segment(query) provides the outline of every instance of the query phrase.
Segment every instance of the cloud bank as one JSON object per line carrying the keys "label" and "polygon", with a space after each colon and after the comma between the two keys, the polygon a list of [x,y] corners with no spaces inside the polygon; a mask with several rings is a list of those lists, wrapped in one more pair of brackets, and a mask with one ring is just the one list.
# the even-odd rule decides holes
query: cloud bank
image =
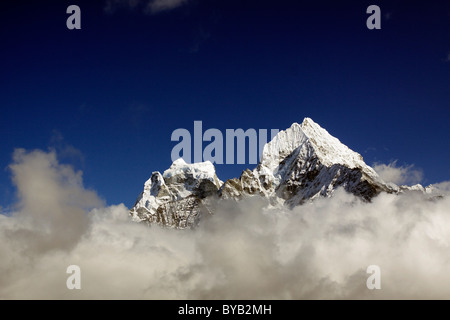
{"label": "cloud bank", "polygon": [[[8,216],[0,215],[0,299],[7,299],[116,299],[307,299],[450,298],[450,231],[449,196],[439,200],[429,200],[422,194],[413,192],[399,196],[382,194],[368,204],[340,190],[331,198],[323,198],[292,210],[267,209],[261,199],[253,198],[237,203],[224,201],[215,215],[203,219],[197,229],[181,231],[162,229],[129,222],[127,209],[123,204],[106,207],[96,193],[83,187],[82,174],[58,162],[53,152],[16,150],[10,167],[18,192],[17,209]],[[375,264],[381,267],[381,290],[368,290],[366,267]],[[68,290],[66,268],[74,264],[81,267],[81,290]],[[443,183],[443,191],[450,184]]]}

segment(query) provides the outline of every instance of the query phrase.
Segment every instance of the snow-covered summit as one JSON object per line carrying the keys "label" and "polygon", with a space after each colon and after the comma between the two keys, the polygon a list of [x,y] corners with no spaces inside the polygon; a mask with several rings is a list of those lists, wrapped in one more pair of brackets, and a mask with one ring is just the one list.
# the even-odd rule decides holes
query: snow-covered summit
{"label": "snow-covered summit", "polygon": [[202,179],[208,179],[214,183],[218,182],[220,186],[223,181],[218,180],[216,174],[214,165],[209,161],[202,162],[189,164],[185,162],[181,157],[173,162],[169,169],[165,170],[163,174],[163,178],[167,179],[171,178],[175,176],[180,176],[191,175],[193,179],[197,180]]}
{"label": "snow-covered summit", "polygon": [[362,156],[358,153],[353,151],[343,144],[336,138],[329,134],[327,130],[321,127],[310,118],[306,117],[301,124],[293,123],[290,128],[280,132],[268,143],[264,146],[261,162],[261,166],[275,174],[281,162],[288,156],[298,148],[305,149],[303,152],[305,156],[310,156],[313,152],[324,166],[329,167],[336,164],[341,164],[351,169],[358,168],[362,170],[368,175],[377,180],[378,176],[375,171],[365,163]]}
{"label": "snow-covered summit", "polygon": [[340,142],[340,140],[329,134],[327,130],[321,127],[310,118],[305,118],[301,126],[303,131],[313,146],[316,154],[320,160],[324,165],[329,166],[336,164],[341,164],[351,169],[358,168],[373,179],[379,180],[378,174],[369,166],[365,163],[362,156],[358,153],[352,150]]}
{"label": "snow-covered summit", "polygon": [[322,128],[311,119],[309,118],[305,118],[301,126],[302,130],[308,138],[310,142],[313,146],[316,154],[323,164],[327,166],[330,166],[334,164],[340,164],[345,165],[351,168],[363,167],[366,166],[361,155],[351,150],[337,139],[329,134],[326,130]]}

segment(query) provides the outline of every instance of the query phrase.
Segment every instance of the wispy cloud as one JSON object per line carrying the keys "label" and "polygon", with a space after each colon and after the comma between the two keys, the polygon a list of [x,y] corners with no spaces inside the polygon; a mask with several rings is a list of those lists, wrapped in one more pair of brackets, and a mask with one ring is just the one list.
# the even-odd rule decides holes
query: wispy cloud
{"label": "wispy cloud", "polygon": [[83,167],[85,160],[83,153],[72,145],[67,142],[60,131],[56,129],[52,131],[52,135],[50,139],[49,149],[57,154],[58,158],[66,160],[71,163],[76,163]]}
{"label": "wispy cloud", "polygon": [[394,183],[398,185],[409,185],[416,184],[421,182],[423,178],[423,174],[422,170],[416,168],[412,165],[398,166],[397,164],[397,160],[396,160],[386,165],[386,164],[375,163],[373,166],[374,169],[385,182],[390,182]]}
{"label": "wispy cloud", "polygon": [[197,53],[200,49],[201,45],[211,37],[211,33],[205,30],[204,28],[200,27],[199,27],[194,39],[193,43],[190,49],[189,50],[190,53]]}
{"label": "wispy cloud", "polygon": [[126,112],[125,116],[129,121],[131,125],[135,128],[140,128],[143,123],[144,123],[147,116],[150,111],[150,109],[146,104],[139,102],[135,101],[131,103],[130,103],[126,109]]}
{"label": "wispy cloud", "polygon": [[384,14],[384,17],[386,21],[391,20],[393,15],[393,14],[392,12],[388,12]]}
{"label": "wispy cloud", "polygon": [[443,60],[446,62],[450,62],[450,51],[447,55],[446,59]]}
{"label": "wispy cloud", "polygon": [[161,12],[166,11],[172,10],[186,4],[189,0],[107,0],[104,9],[106,13],[111,13],[121,8],[127,8],[133,10],[139,10],[147,14],[156,14]]}
{"label": "wispy cloud", "polygon": [[181,6],[187,3],[187,0],[153,0],[148,2],[147,6],[147,10],[151,13],[159,13],[159,12],[171,10]]}

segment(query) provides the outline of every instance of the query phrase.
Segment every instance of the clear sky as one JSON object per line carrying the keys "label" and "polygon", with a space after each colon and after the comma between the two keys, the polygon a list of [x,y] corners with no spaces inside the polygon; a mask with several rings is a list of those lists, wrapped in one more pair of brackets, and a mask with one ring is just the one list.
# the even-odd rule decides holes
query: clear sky
{"label": "clear sky", "polygon": [[[15,148],[56,150],[61,161],[83,171],[85,186],[96,190],[109,204],[125,203],[128,207],[132,205],[152,171],[163,171],[171,165],[171,133],[179,127],[193,131],[194,120],[202,120],[204,128],[284,129],[308,116],[352,149],[362,154],[368,164],[398,160],[398,165],[413,164],[424,171],[423,185],[450,179],[449,160],[450,88],[450,1],[340,1],[170,0],[20,1],[0,2],[0,135],[0,206],[7,207],[14,202],[14,191],[8,168]],[[66,29],[67,7],[76,3],[81,9],[81,30]],[[367,30],[367,6],[377,4],[381,9],[381,30]],[[253,165],[218,165],[216,171],[222,180],[240,175],[243,169]]]}

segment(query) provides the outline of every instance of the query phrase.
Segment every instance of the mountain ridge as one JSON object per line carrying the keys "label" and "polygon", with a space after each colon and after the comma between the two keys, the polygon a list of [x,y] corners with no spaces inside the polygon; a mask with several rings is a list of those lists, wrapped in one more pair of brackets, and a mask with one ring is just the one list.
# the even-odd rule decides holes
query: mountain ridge
{"label": "mountain ridge", "polygon": [[267,199],[271,205],[292,208],[321,196],[330,197],[338,188],[342,188],[367,202],[382,192],[397,193],[412,190],[423,192],[428,191],[420,185],[409,187],[384,182],[374,170],[364,162],[363,157],[343,144],[310,118],[305,118],[301,124],[294,122],[291,127],[279,132],[273,139],[264,146],[260,162],[253,170],[248,169],[243,171],[239,178],[233,178],[223,182],[217,177],[214,166],[210,161],[188,164],[182,159],[178,159],[162,174],[156,170],[144,185],[144,190],[138,198],[130,213],[133,220],[178,229],[190,228],[196,225],[203,215],[213,214],[214,209],[211,203],[213,199],[233,199],[237,201],[246,197],[259,196]]}

